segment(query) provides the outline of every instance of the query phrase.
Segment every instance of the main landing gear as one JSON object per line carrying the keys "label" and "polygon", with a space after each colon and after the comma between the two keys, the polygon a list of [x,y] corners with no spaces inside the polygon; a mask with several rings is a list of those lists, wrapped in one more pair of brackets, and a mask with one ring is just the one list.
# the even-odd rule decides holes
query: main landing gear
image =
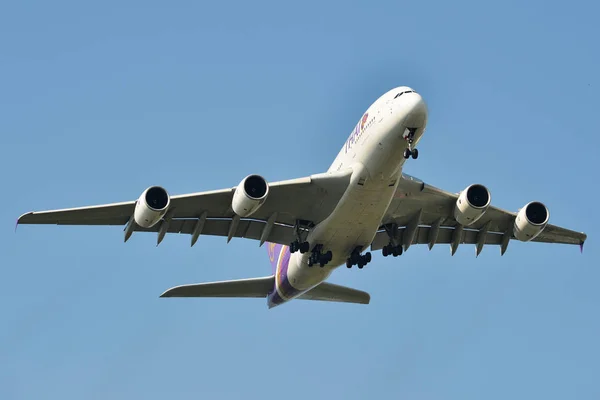
{"label": "main landing gear", "polygon": [[414,148],[413,150],[412,145],[414,141],[414,137],[416,130],[416,128],[408,128],[409,132],[407,136],[406,135],[406,139],[408,143],[408,148],[404,150],[404,154],[403,155],[405,159],[407,159],[412,156],[413,160],[418,158],[418,149]]}
{"label": "main landing gear", "polygon": [[403,254],[403,249],[401,245],[395,246],[391,243],[383,247],[382,252],[382,256],[386,257],[390,255],[396,257]]}
{"label": "main landing gear", "polygon": [[309,251],[310,247],[309,241],[304,240],[308,237],[308,233],[302,234],[304,230],[300,229],[305,226],[298,219],[294,227],[294,231],[296,239],[290,244],[290,253],[294,253],[298,251],[303,254]]}
{"label": "main landing gear", "polygon": [[371,261],[372,257],[370,251],[361,256],[360,252],[361,248],[356,247],[353,251],[350,256],[346,261],[347,268],[352,268],[353,265],[357,265],[360,270],[367,264]]}
{"label": "main landing gear", "polygon": [[402,255],[403,251],[402,244],[398,244],[398,240],[397,240],[396,236],[398,229],[397,224],[389,224],[383,226],[388,236],[389,240],[389,244],[385,245],[382,250],[382,256],[386,257],[391,255],[395,257]]}
{"label": "main landing gear", "polygon": [[320,264],[320,267],[324,267],[326,264],[332,260],[332,251],[327,251],[326,253],[322,253],[323,245],[317,244],[313,249],[309,258],[308,264],[309,268],[316,264]]}
{"label": "main landing gear", "polygon": [[[308,230],[315,225],[307,221],[297,220],[294,229],[296,239],[290,244],[290,252],[294,253],[298,251],[302,254],[309,252],[310,248],[310,243],[306,240],[308,236]],[[322,252],[323,248],[323,244],[316,244],[313,248],[309,257],[308,266],[311,267],[316,264],[318,264],[323,267],[332,260],[333,256],[332,251]]]}
{"label": "main landing gear", "polygon": [[298,251],[303,254],[309,251],[309,242],[306,241],[302,242],[298,241],[300,240],[296,240],[290,244],[290,253],[294,253]]}

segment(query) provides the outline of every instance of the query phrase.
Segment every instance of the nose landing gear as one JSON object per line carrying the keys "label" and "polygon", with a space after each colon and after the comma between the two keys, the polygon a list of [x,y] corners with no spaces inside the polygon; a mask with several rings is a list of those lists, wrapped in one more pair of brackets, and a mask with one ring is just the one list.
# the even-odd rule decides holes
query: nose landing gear
{"label": "nose landing gear", "polygon": [[408,148],[404,150],[404,154],[403,155],[405,159],[407,159],[412,156],[413,160],[418,158],[418,150],[412,148],[412,145],[414,141],[414,136],[417,129],[415,128],[408,128],[408,133],[405,137],[405,138],[408,143]]}
{"label": "nose landing gear", "polygon": [[405,159],[407,159],[412,156],[413,159],[417,159],[418,157],[418,151],[415,147],[415,149],[411,149],[411,147],[409,143],[409,148],[405,149],[403,155]]}

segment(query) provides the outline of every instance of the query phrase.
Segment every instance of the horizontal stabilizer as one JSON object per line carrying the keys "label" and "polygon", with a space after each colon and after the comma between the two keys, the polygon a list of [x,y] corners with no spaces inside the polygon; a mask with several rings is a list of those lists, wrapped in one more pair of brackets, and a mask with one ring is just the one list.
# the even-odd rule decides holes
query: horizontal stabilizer
{"label": "horizontal stabilizer", "polygon": [[298,297],[298,299],[338,302],[342,302],[364,304],[369,304],[370,300],[370,295],[366,292],[335,284],[324,282]]}
{"label": "horizontal stabilizer", "polygon": [[221,297],[244,298],[265,298],[274,287],[274,275],[266,277],[224,281],[195,284],[182,285],[171,288],[164,292],[160,297]]}

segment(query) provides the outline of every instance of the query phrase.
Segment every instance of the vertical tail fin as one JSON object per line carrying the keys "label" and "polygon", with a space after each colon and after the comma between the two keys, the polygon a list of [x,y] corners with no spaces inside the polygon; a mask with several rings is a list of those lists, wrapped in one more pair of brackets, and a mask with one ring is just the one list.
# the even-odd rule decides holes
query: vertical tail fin
{"label": "vertical tail fin", "polygon": [[271,308],[284,303],[298,294],[298,290],[292,287],[287,276],[291,255],[289,247],[285,245],[267,242],[267,249],[272,268],[273,284],[273,288],[267,299],[269,308]]}
{"label": "vertical tail fin", "polygon": [[276,272],[279,256],[281,252],[283,245],[274,243],[266,242],[266,246],[270,262],[271,262],[272,270],[272,274],[275,274]]}

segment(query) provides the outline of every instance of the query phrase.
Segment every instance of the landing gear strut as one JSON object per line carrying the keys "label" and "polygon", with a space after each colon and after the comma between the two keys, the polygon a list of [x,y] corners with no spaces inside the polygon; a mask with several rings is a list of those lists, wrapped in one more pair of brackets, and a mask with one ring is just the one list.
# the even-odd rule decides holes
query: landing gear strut
{"label": "landing gear strut", "polygon": [[416,128],[408,128],[409,132],[407,136],[406,135],[406,139],[408,143],[408,148],[404,150],[404,154],[403,155],[405,159],[407,159],[412,156],[413,160],[418,158],[418,150],[412,148],[412,145],[414,141],[414,137],[416,130]]}
{"label": "landing gear strut", "polygon": [[396,237],[396,233],[398,229],[397,224],[389,224],[384,226],[384,228],[389,238],[389,244],[385,245],[382,250],[382,256],[386,257],[391,255],[395,257],[402,255],[403,251],[403,248],[401,244],[398,244]]}
{"label": "landing gear strut", "polygon": [[320,267],[324,267],[326,264],[332,260],[332,251],[327,251],[326,253],[322,253],[323,245],[317,244],[313,249],[309,258],[308,264],[309,268],[316,264],[320,264]]}
{"label": "landing gear strut", "polygon": [[306,234],[304,239],[303,239],[300,228],[300,221],[297,221],[295,225],[294,230],[296,238],[290,245],[290,253],[294,253],[298,251],[303,254],[309,251],[310,247],[309,241],[304,240],[308,234]]}
{"label": "landing gear strut", "polygon": [[367,264],[371,261],[372,257],[370,252],[368,252],[363,255],[360,254],[361,247],[356,247],[353,251],[350,256],[346,261],[347,268],[352,268],[353,265],[357,265],[360,270]]}

